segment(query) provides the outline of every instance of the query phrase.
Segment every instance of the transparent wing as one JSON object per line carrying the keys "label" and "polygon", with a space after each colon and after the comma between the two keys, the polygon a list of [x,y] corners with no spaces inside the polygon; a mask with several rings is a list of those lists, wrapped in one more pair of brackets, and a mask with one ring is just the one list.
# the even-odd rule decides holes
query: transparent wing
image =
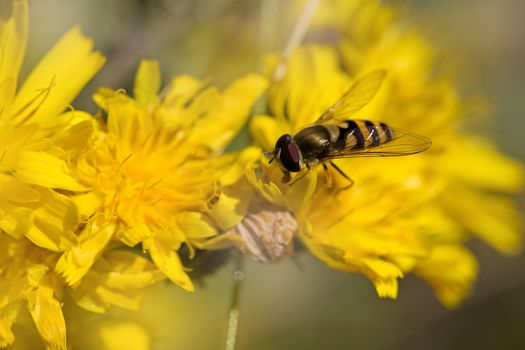
{"label": "transparent wing", "polygon": [[347,143],[343,149],[335,150],[327,155],[325,159],[349,158],[366,157],[381,157],[402,156],[416,154],[424,151],[432,145],[432,141],[427,137],[402,129],[390,127],[393,135],[392,140],[377,146],[355,149],[355,143]]}
{"label": "transparent wing", "polygon": [[384,81],[386,74],[386,70],[376,70],[357,80],[342,97],[329,108],[314,123],[321,123],[332,119],[335,120],[342,121],[348,119],[368,104],[376,94]]}

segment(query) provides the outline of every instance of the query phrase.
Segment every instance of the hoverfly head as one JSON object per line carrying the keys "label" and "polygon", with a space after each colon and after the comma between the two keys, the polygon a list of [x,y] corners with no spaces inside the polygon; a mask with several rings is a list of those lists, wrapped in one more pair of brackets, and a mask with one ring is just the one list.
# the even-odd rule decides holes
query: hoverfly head
{"label": "hoverfly head", "polygon": [[286,171],[293,172],[299,172],[303,165],[303,161],[301,152],[297,145],[293,141],[292,136],[288,134],[284,134],[277,140],[273,154],[273,159],[275,159],[282,169]]}

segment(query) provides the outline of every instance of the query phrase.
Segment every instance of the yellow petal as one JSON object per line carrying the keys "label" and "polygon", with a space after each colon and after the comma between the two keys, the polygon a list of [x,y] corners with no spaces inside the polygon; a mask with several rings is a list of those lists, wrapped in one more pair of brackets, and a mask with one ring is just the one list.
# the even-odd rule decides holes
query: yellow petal
{"label": "yellow petal", "polygon": [[365,258],[360,260],[375,274],[381,279],[385,280],[395,278],[403,277],[403,272],[399,268],[399,267],[392,263],[384,260],[378,259],[373,259]]}
{"label": "yellow petal", "polygon": [[[199,119],[195,126],[195,131],[190,138],[195,142],[204,143],[214,150],[220,150],[227,146],[228,144],[244,125],[255,102],[258,98],[266,89],[268,84],[267,79],[260,75],[254,74],[249,74],[233,82],[224,92],[222,97],[223,105],[214,107],[218,109],[217,113],[209,113],[203,118]],[[216,122],[220,119],[220,123]]]}
{"label": "yellow petal", "polygon": [[77,304],[87,310],[97,313],[101,313],[105,312],[107,308],[113,305],[129,309],[138,309],[142,296],[142,292],[141,288],[148,286],[165,278],[161,272],[155,267],[151,261],[135,253],[124,251],[115,250],[107,252],[101,257],[97,261],[93,267],[75,288],[68,290]]}
{"label": "yellow petal", "polygon": [[[293,130],[288,130],[293,132],[315,121],[315,119],[340,97],[349,85],[345,74],[341,71],[336,53],[331,48],[313,45],[309,45],[295,51],[290,58],[285,78],[279,83],[272,85],[269,90],[268,106],[278,123],[288,123]],[[311,81],[316,81],[313,87]]]}
{"label": "yellow petal", "polygon": [[132,252],[120,250],[114,250],[104,254],[104,263],[109,268],[107,272],[106,281],[107,286],[116,289],[126,290],[143,288],[165,278],[154,264],[150,260],[145,257]]}
{"label": "yellow petal", "polygon": [[49,285],[42,284],[35,290],[28,292],[27,299],[27,305],[39,333],[43,340],[45,345],[48,350],[66,350],[66,327],[64,318],[61,307],[61,303],[55,298],[53,289]]}
{"label": "yellow petal", "polygon": [[99,209],[102,202],[102,200],[95,192],[88,192],[76,195],[71,195],[70,197],[75,204],[78,210],[80,216],[80,220],[85,222]]}
{"label": "yellow petal", "polygon": [[423,206],[417,210],[414,210],[413,215],[411,215],[411,219],[426,232],[429,239],[437,243],[452,243],[460,241],[464,239],[464,232],[460,223],[452,217],[446,213],[446,211],[434,205],[429,205],[427,206]]}
{"label": "yellow petal", "polygon": [[47,136],[47,132],[43,134],[43,130],[35,124],[30,124],[28,125],[20,126],[13,129],[11,128],[0,128],[0,137],[4,146],[2,153],[2,160],[0,163],[0,170],[3,174],[7,174],[11,175],[19,159],[20,153],[27,151],[45,151],[49,150],[53,147],[53,143]]}
{"label": "yellow petal", "polygon": [[41,283],[43,279],[46,275],[49,270],[49,267],[45,265],[41,264],[33,264],[28,267],[27,268],[27,281],[30,287],[38,287]]}
{"label": "yellow petal", "polygon": [[67,251],[61,256],[56,265],[55,270],[63,276],[67,284],[72,285],[76,284],[88,271],[102,253],[108,243],[113,236],[114,231],[114,227],[110,225],[101,228],[97,226],[95,222],[91,221],[86,226],[81,234],[80,242]]}
{"label": "yellow petal", "polygon": [[260,159],[261,155],[261,150],[257,147],[249,147],[237,154],[237,159],[221,176],[220,181],[223,186],[228,186],[233,184],[237,182],[244,177],[245,173],[245,169],[248,167],[253,167],[256,162]]}
{"label": "yellow petal", "polygon": [[118,231],[116,237],[120,240],[125,244],[132,247],[148,238],[153,236],[153,234],[147,225],[143,224],[140,224],[126,229],[122,229]]}
{"label": "yellow petal", "polygon": [[194,291],[193,284],[184,270],[177,252],[172,249],[169,244],[158,239],[154,238],[148,238],[143,243],[144,248],[148,251],[153,261],[166,275],[170,280],[188,291]]}
{"label": "yellow petal", "polygon": [[202,213],[194,212],[186,212],[180,214],[176,216],[176,221],[177,225],[186,237],[195,238],[205,238],[217,235],[216,229],[209,224],[207,217],[206,219]]}
{"label": "yellow petal", "polygon": [[269,202],[278,205],[284,205],[285,199],[281,190],[274,182],[264,181],[258,177],[254,169],[252,168],[246,168],[245,173],[246,177],[259,194]]}
{"label": "yellow petal", "polygon": [[226,230],[238,224],[244,217],[248,209],[249,201],[249,197],[244,196],[242,199],[234,193],[231,196],[227,194],[234,190],[229,189],[225,189],[220,195],[217,201],[210,210],[210,214],[219,228],[222,230]]}
{"label": "yellow petal", "polygon": [[279,129],[276,122],[275,118],[261,115],[257,115],[252,118],[250,124],[250,132],[255,141],[262,149],[270,152],[274,150],[275,144],[279,136],[285,132]]}
{"label": "yellow petal", "polygon": [[15,115],[18,121],[27,120],[29,111],[26,107],[42,89],[50,89],[46,93],[46,97],[34,112],[31,118],[41,124],[54,123],[54,119],[69,105],[80,91],[102,66],[105,59],[99,52],[92,52],[93,41],[83,36],[78,28],[73,28],[60,39],[38,64],[28,77],[19,91],[8,114]]}
{"label": "yellow petal", "polygon": [[125,94],[125,90],[118,90],[118,92],[113,89],[105,87],[100,87],[95,93],[93,96],[93,100],[102,110],[107,111],[108,107],[107,102],[108,104],[108,101],[115,97],[116,94],[121,92]]}
{"label": "yellow petal", "polygon": [[80,151],[85,147],[86,147],[92,138],[95,130],[95,122],[91,115],[87,113],[78,111],[71,111],[63,114],[57,117],[57,121],[66,121],[69,126],[54,136],[53,140],[56,146],[66,151]]}
{"label": "yellow petal", "polygon": [[175,105],[181,107],[191,101],[199,91],[205,86],[206,86],[206,82],[201,81],[189,75],[179,75],[174,78],[170,83],[164,102],[171,106]]}
{"label": "yellow petal", "polygon": [[464,247],[451,245],[447,246],[438,246],[434,248],[430,256],[419,264],[415,272],[430,284],[439,300],[447,307],[452,308],[457,307],[465,298],[469,296],[476,278],[478,269],[478,263],[474,256]]}
{"label": "yellow petal", "polygon": [[26,235],[28,239],[38,246],[58,252],[67,250],[75,244],[77,237],[72,233],[77,229],[79,222],[78,210],[70,198],[64,195],[49,191],[43,205],[33,211],[34,223],[30,228]]}
{"label": "yellow petal", "polygon": [[[525,182],[525,174],[523,166],[517,162],[503,155],[496,150],[494,146],[481,139],[470,138],[466,138],[461,135],[455,137],[454,142],[451,142],[452,147],[441,160],[440,168],[444,172],[453,176],[459,180],[478,187],[502,191],[515,192],[520,190],[523,186]],[[461,143],[455,142],[461,140]]]}
{"label": "yellow petal", "polygon": [[15,95],[19,71],[23,60],[27,42],[28,24],[28,12],[27,1],[23,0],[17,0],[12,2],[12,14],[8,21],[3,24],[0,29],[0,110],[4,110],[8,107]]}
{"label": "yellow petal", "polygon": [[132,310],[136,310],[139,308],[141,301],[143,297],[141,292],[136,290],[126,291],[110,289],[102,286],[98,286],[96,290],[97,296],[105,303],[109,306],[115,306],[123,308]]}
{"label": "yellow petal", "polygon": [[504,254],[514,255],[520,253],[523,243],[523,220],[517,205],[513,200],[505,196],[481,193],[478,191],[462,187],[454,186],[443,195],[442,200],[450,216],[468,230],[481,238]]}
{"label": "yellow petal", "polygon": [[41,193],[34,189],[26,183],[17,180],[11,177],[6,176],[2,178],[2,182],[0,186],[0,198],[7,201],[12,202],[19,204],[27,204],[36,203],[42,199]]}
{"label": "yellow petal", "polygon": [[139,308],[142,298],[142,293],[138,291],[134,290],[127,291],[111,289],[104,286],[102,277],[94,274],[90,271],[82,280],[81,284],[74,289],[67,290],[77,305],[93,313],[105,313],[109,307],[114,306],[131,310],[136,310]]}
{"label": "yellow petal", "polygon": [[147,106],[151,102],[155,102],[161,85],[161,75],[158,61],[146,60],[142,60],[135,77],[134,90],[134,96],[137,102],[141,106]]}
{"label": "yellow petal", "polygon": [[33,213],[31,209],[10,205],[4,204],[0,210],[0,229],[15,239],[19,239],[28,233],[33,224]]}
{"label": "yellow petal", "polygon": [[[379,256],[387,258],[389,265],[392,257],[411,258],[424,258],[428,253],[427,248],[423,244],[418,236],[420,232],[401,222],[388,222],[381,226],[369,226],[361,227],[353,223],[351,215],[344,219],[339,219],[339,223],[333,224],[326,228],[317,228],[314,232],[316,238],[345,249],[347,259],[356,259],[360,262],[364,257],[371,256]],[[398,276],[398,272],[399,266],[396,266],[390,275],[383,275],[378,271],[375,273],[386,277]],[[387,262],[380,260],[382,264]]]}
{"label": "yellow petal", "polygon": [[0,309],[0,348],[3,348],[11,344],[15,340],[14,335],[11,329],[18,316],[19,308],[19,303],[12,303]]}
{"label": "yellow petal", "polygon": [[106,101],[106,105],[108,113],[107,122],[106,121],[108,132],[116,135],[123,140],[129,140],[130,143],[136,141],[137,133],[141,132],[145,132],[144,128],[145,127],[139,124],[144,121],[145,118],[140,118],[139,116],[141,111],[137,109],[132,100],[127,96],[123,94],[116,94],[114,97]]}
{"label": "yellow petal", "polygon": [[21,153],[15,171],[15,177],[20,180],[28,183],[38,185],[49,188],[55,188],[76,191],[83,191],[88,188],[78,183],[71,175],[68,167],[63,160],[49,153],[43,152],[26,151]]}
{"label": "yellow petal", "polygon": [[379,297],[384,298],[388,298],[395,299],[397,298],[398,290],[398,282],[396,278],[392,278],[388,279],[380,279],[373,281],[377,293]]}
{"label": "yellow petal", "polygon": [[317,180],[317,172],[309,171],[303,178],[290,187],[286,194],[288,206],[288,208],[294,212],[296,216],[302,218],[308,211],[310,207],[310,203],[313,195],[316,188]]}
{"label": "yellow petal", "polygon": [[223,233],[210,239],[203,242],[197,242],[194,244],[197,248],[205,250],[220,250],[228,248],[234,246],[241,249],[245,247],[245,242],[243,238],[239,234],[233,233]]}

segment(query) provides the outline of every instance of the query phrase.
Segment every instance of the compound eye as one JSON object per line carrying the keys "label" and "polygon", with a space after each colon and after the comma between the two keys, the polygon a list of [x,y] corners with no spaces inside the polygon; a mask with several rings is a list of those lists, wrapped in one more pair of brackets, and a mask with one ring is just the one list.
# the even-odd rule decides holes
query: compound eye
{"label": "compound eye", "polygon": [[281,149],[286,149],[291,142],[292,140],[292,136],[288,134],[285,134],[280,137],[279,138],[276,143],[275,146],[276,149],[280,148]]}
{"label": "compound eye", "polygon": [[300,154],[297,145],[293,143],[289,143],[285,148],[281,149],[280,160],[281,164],[290,172],[300,172]]}

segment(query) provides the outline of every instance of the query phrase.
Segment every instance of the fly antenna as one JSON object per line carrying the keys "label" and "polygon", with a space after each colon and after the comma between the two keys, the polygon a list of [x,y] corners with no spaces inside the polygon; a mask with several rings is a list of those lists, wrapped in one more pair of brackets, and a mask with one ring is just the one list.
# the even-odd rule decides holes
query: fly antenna
{"label": "fly antenna", "polygon": [[269,164],[271,164],[274,159],[275,159],[274,154],[273,152],[267,151],[265,153],[264,151],[264,155],[269,159]]}

